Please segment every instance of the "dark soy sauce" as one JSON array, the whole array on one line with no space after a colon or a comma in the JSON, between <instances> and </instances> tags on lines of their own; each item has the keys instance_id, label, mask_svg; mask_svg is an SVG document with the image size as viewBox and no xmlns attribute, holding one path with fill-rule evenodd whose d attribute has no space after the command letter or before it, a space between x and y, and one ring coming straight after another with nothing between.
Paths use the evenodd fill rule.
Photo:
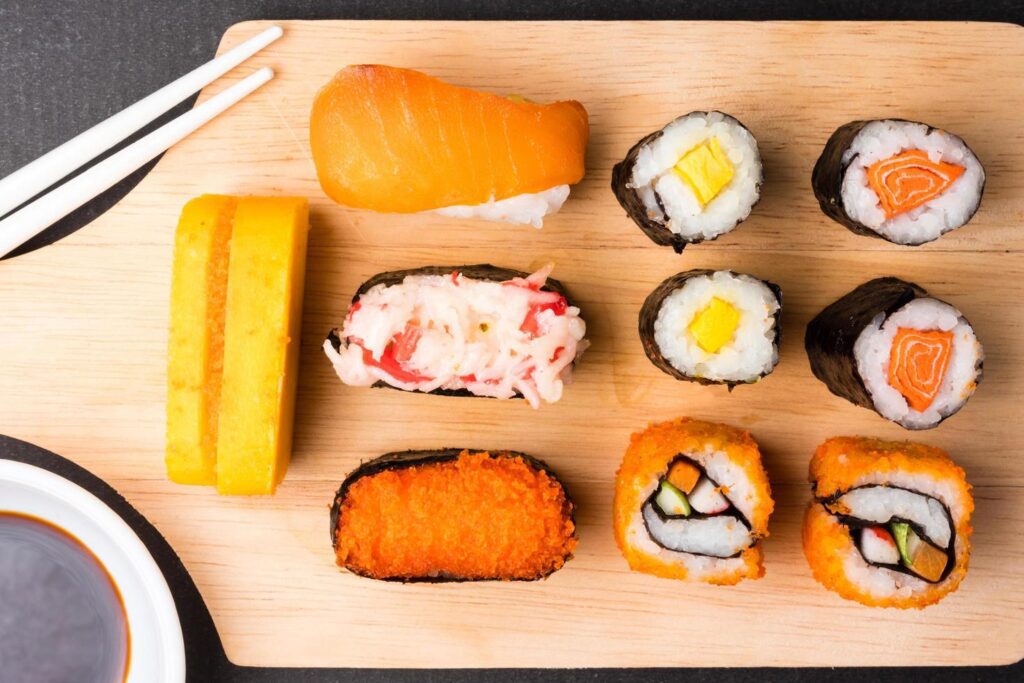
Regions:
<instances>
[{"instance_id":1,"label":"dark soy sauce","mask_svg":"<svg viewBox=\"0 0 1024 683\"><path fill-rule=\"evenodd\" d=\"M127 675L129 652L129 632L125 610L120 593L104 566L80 541L65 531L40 519L16 513L0 511L0 681L7 683L122 683Z\"/></svg>"}]
</instances>

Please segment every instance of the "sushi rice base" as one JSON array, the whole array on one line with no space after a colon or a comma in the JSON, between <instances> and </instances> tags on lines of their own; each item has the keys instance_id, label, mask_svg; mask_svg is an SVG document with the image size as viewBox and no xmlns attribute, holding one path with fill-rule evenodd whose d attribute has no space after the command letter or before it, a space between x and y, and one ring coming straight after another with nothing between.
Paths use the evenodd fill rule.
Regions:
<instances>
[{"instance_id":1,"label":"sushi rice base","mask_svg":"<svg viewBox=\"0 0 1024 683\"><path fill-rule=\"evenodd\" d=\"M398 285L377 285L361 295L350 310L340 333L342 344L339 352L328 340L323 346L342 382L354 386L370 386L381 381L402 390L428 392L438 389L466 389L476 395L510 399L519 393L536 409L542 401L553 402L560 400L564 384L570 380L573 364L589 343L584 338L586 327L578 308L569 305L561 315L545 308L536 313L537 335L521 330L528 313L538 304L564 298L558 293L540 290L552 268L548 266L527 277L504 282L471 279L463 275L409 275ZM411 320L421 332L410 357L401 363L402 369L426 377L419 381L403 381L365 360L364 349L377 361Z\"/></svg>"},{"instance_id":2,"label":"sushi rice base","mask_svg":"<svg viewBox=\"0 0 1024 683\"><path fill-rule=\"evenodd\" d=\"M937 129L930 130L925 124L890 120L871 121L857 134L849 148L843 152L842 164L849 164L843 177L841 193L845 212L854 220L898 244L919 244L933 240L947 232L961 226L971 218L980 200L985 174L980 162L960 138ZM922 150L934 162L942 161L964 167L965 171L942 194L921 206L887 219L876 194L869 184L867 170L872 164L911 149Z\"/></svg>"},{"instance_id":3,"label":"sushi rice base","mask_svg":"<svg viewBox=\"0 0 1024 683\"><path fill-rule=\"evenodd\" d=\"M944 302L930 298L919 298L911 301L886 318L884 313L879 313L861 333L853 346L857 370L873 400L876 410L885 418L912 429L926 428L935 425L944 417L957 411L973 393L977 385L978 366L983 358L983 350L970 325L956 308ZM912 409L903 395L889 384L889 359L894 339L900 327L921 330L937 330L953 332L952 350L943 382L931 405L923 413Z\"/></svg>"},{"instance_id":4,"label":"sushi rice base","mask_svg":"<svg viewBox=\"0 0 1024 683\"><path fill-rule=\"evenodd\" d=\"M941 548L948 548L953 533L943 505L936 499L918 492L889 486L870 486L851 490L844 494L833 504L825 506L832 510L844 510L846 514L860 520L884 524L895 518L913 522L921 527L927 537Z\"/></svg>"},{"instance_id":5,"label":"sushi rice base","mask_svg":"<svg viewBox=\"0 0 1024 683\"><path fill-rule=\"evenodd\" d=\"M778 358L776 344L775 315L779 308L779 301L770 288L755 277L723 271L717 271L711 274L691 277L679 288L667 296L662 303L655 322L655 342L666 360L674 367L688 376L718 381L753 381L772 370ZM731 340L714 354L702 349L688 329L692 319L717 297L733 306L740 312L740 320Z\"/></svg>"},{"instance_id":6,"label":"sushi rice base","mask_svg":"<svg viewBox=\"0 0 1024 683\"><path fill-rule=\"evenodd\" d=\"M455 205L441 208L428 212L454 218L474 218L518 224L529 224L536 228L542 227L544 217L558 212L570 194L570 185L562 184L538 193L526 193L499 200L492 198L487 202L476 205Z\"/></svg>"},{"instance_id":7,"label":"sushi rice base","mask_svg":"<svg viewBox=\"0 0 1024 683\"><path fill-rule=\"evenodd\" d=\"M731 230L749 215L759 196L759 184L762 176L761 163L756 141L751 133L735 120L719 112L698 112L672 122L662 130L663 134L639 150L628 186L636 191L651 218L663 224L672 232L692 240L711 239ZM717 138L733 167L734 175L726 187L703 208L691 187L671 169L688 152L710 138ZM662 206L658 204L656 196L660 197Z\"/></svg>"},{"instance_id":8,"label":"sushi rice base","mask_svg":"<svg viewBox=\"0 0 1024 683\"><path fill-rule=\"evenodd\" d=\"M723 574L742 574L748 562L743 556L720 558L671 550L660 545L652 539L644 520L644 504L635 509L626 532L627 542L638 552L655 557L665 562L679 564L686 568L688 578L699 580L713 579ZM701 464L708 476L722 488L725 496L747 520L755 519L756 494L742 466L732 461L727 453L715 449L708 444L702 451L684 451L683 455ZM687 534L689 540L711 550L721 551L730 538L719 538L723 530L716 524L692 527ZM637 499L646 502L660 484L660 477L655 477L643 487ZM752 535L747 534L748 542L746 548L755 540Z\"/></svg>"}]
</instances>

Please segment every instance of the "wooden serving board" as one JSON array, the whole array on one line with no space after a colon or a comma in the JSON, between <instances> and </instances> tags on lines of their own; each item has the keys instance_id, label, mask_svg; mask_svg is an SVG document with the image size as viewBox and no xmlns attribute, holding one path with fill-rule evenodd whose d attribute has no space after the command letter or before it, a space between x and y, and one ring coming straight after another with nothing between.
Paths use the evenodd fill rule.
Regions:
<instances>
[{"instance_id":1,"label":"wooden serving board","mask_svg":"<svg viewBox=\"0 0 1024 683\"><path fill-rule=\"evenodd\" d=\"M0 264L0 431L66 455L110 482L159 528L182 558L208 603L232 661L247 665L480 667L1001 664L1024 656L1024 469L1018 432L1024 401L1024 233L1023 32L1006 24L880 23L527 23L285 22L285 38L201 96L206 98L260 66L274 66L277 79L170 151L128 197L93 224L51 247ZM186 200L204 192L305 195L311 198L312 222L294 456L288 477L274 498L230 498L166 482L163 466L165 371L170 261L176 217ZM384 63L417 68L458 84L542 100L573 97L588 106L592 127L587 176L544 229L422 216L391 216L344 209L325 199L317 184L307 142L307 116L313 96L335 71L348 63ZM340 321L357 284L379 271L427 265L488 262L524 270L550 260L581 306L593 342L562 402L533 411L524 402L444 398L342 386L320 348L325 332ZM578 503L581 540L576 558L548 580L526 584L400 585L363 580L334 567L327 511L338 483L361 461L387 451L444 446L519 449L544 459L560 473ZM815 446L830 435L855 434L916 439L948 449L967 470L977 501L972 569L960 591L926 612L874 610L844 601L814 583L800 549L800 519L808 497L807 462ZM609 517L613 477L631 432L679 414L719 420L749 429L762 446L777 505L766 547L767 578L727 588L676 582L629 572L613 541ZM834 396L812 377L802 347L804 325L822 306L870 277L890 274L913 280L965 311L986 347L985 380L967 408L935 430L912 434ZM889 116L923 120L962 134L985 164L989 178L982 210L969 226L926 246L909 249L854 235L822 216L810 191L810 169L831 130L850 119ZM758 137L767 174L761 202L739 230L679 255L651 243L626 217L609 190L610 169L637 139L681 113L710 107L732 112ZM785 294L781 363L766 381L733 391L676 382L646 361L637 336L637 314L645 295L669 274L694 267L731 268L778 282ZM222 51L267 26L255 21L228 30Z\"/></svg>"}]
</instances>

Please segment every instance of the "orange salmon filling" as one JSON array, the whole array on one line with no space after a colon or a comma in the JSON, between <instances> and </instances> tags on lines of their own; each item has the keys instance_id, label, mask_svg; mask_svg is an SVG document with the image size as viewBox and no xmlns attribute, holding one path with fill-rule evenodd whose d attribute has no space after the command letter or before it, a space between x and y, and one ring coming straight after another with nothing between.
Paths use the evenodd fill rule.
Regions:
<instances>
[{"instance_id":1,"label":"orange salmon filling","mask_svg":"<svg viewBox=\"0 0 1024 683\"><path fill-rule=\"evenodd\" d=\"M930 201L944 192L965 171L965 167L945 162L933 162L923 150L909 150L876 162L867 169L868 182L879 199L886 217L890 218L918 207Z\"/></svg>"},{"instance_id":2,"label":"orange salmon filling","mask_svg":"<svg viewBox=\"0 0 1024 683\"><path fill-rule=\"evenodd\" d=\"M536 469L520 457L491 457L486 453L463 452L457 459L388 470L356 480L349 488L340 509L336 554L338 564L375 578L449 577L467 579L536 579L560 568L577 544L570 504L560 483L543 471Z\"/></svg>"},{"instance_id":3,"label":"orange salmon filling","mask_svg":"<svg viewBox=\"0 0 1024 683\"><path fill-rule=\"evenodd\" d=\"M953 342L953 332L939 331L926 331L909 328L899 328L892 344L889 363L889 384L903 395L912 409L919 412L926 410L933 402L940 389L949 365Z\"/></svg>"}]
</instances>

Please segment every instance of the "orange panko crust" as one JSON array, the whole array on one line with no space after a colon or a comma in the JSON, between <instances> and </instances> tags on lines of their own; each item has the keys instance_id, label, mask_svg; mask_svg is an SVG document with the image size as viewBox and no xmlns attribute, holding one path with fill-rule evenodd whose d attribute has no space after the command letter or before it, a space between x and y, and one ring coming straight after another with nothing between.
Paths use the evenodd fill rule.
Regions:
<instances>
[{"instance_id":1,"label":"orange panko crust","mask_svg":"<svg viewBox=\"0 0 1024 683\"><path fill-rule=\"evenodd\" d=\"M541 578L562 567L577 545L571 504L561 484L554 477L518 456L492 457L488 452L462 452L456 459L389 469L356 479L341 502L335 550L338 564L370 578L418 578L527 580Z\"/></svg>"},{"instance_id":2,"label":"orange panko crust","mask_svg":"<svg viewBox=\"0 0 1024 683\"><path fill-rule=\"evenodd\" d=\"M946 452L938 448L907 441L897 442L864 437L833 437L820 445L811 460L809 470L809 478L814 487L814 495L819 498L825 498L853 487L865 473L872 472L884 475L889 473L922 474L956 484L961 490L960 498L965 508L964 517L969 518L974 508L964 471L952 461Z\"/></svg>"},{"instance_id":3,"label":"orange panko crust","mask_svg":"<svg viewBox=\"0 0 1024 683\"><path fill-rule=\"evenodd\" d=\"M817 500L812 500L805 515L803 534L804 553L814 576L822 585L845 598L870 606L893 607L902 609L922 608L935 603L958 588L967 571L970 549L970 519L974 506L964 472L941 449L911 442L893 442L863 437L833 437L819 446L810 463L810 477L816 498L828 498L856 486L866 473L889 475L926 475L956 488L960 514L953 510L957 538L956 565L945 580L905 597L875 597L847 578L843 558L850 552L857 552L848 528L842 524Z\"/></svg>"},{"instance_id":4,"label":"orange panko crust","mask_svg":"<svg viewBox=\"0 0 1024 683\"><path fill-rule=\"evenodd\" d=\"M574 101L539 104L455 86L413 70L379 65L359 65L343 68L317 95L311 112L310 141L319 179L326 194L341 204L384 212L409 213L456 205L474 205L578 182L583 178L585 151L589 133L588 115L583 105Z\"/></svg>"},{"instance_id":5,"label":"orange panko crust","mask_svg":"<svg viewBox=\"0 0 1024 683\"><path fill-rule=\"evenodd\" d=\"M758 446L748 432L725 425L685 418L651 425L644 431L633 434L617 474L613 505L613 523L616 542L631 569L666 578L687 579L687 569L679 564L648 555L628 542L627 533L634 516L644 503L643 497L645 489L662 476L676 455L702 451L709 446L714 450L725 452L731 461L743 469L758 500L750 520L754 533L766 538L768 521L774 507L767 475L763 467ZM719 574L708 579L709 584L734 584L745 578L759 578L764 575L762 548L757 544L741 554L744 565L741 570Z\"/></svg>"},{"instance_id":6,"label":"orange panko crust","mask_svg":"<svg viewBox=\"0 0 1024 683\"><path fill-rule=\"evenodd\" d=\"M818 502L812 501L806 511L802 533L804 553L815 579L826 588L835 592L844 598L872 607L890 607L902 609L923 608L936 603L958 588L967 572L969 553L969 543L966 536L962 537L966 550L958 555L957 564L947 578L940 583L906 597L876 597L847 578L843 558L850 552L857 552L847 528L843 525Z\"/></svg>"}]
</instances>

